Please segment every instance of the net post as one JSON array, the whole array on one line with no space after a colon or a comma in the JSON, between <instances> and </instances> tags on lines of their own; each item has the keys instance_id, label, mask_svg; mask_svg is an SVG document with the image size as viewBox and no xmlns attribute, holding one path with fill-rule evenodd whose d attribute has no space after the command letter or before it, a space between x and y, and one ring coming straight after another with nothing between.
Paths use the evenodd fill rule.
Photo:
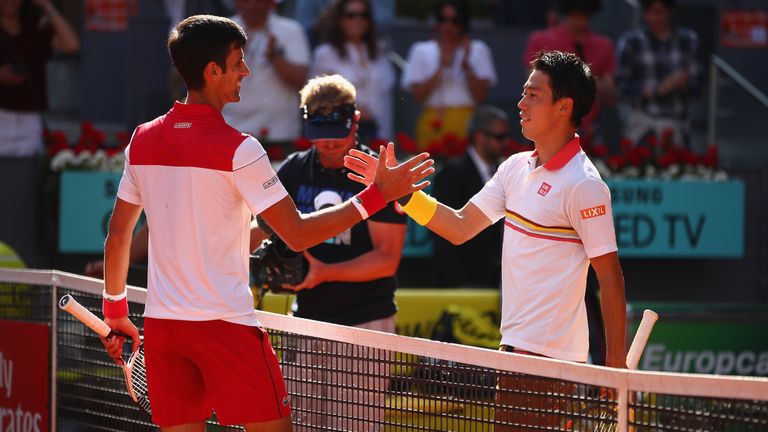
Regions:
<instances>
[{"instance_id":1,"label":"net post","mask_svg":"<svg viewBox=\"0 0 768 432\"><path fill-rule=\"evenodd\" d=\"M626 379L622 379L618 384L617 393L618 391L618 403L617 432L628 432L628 416L628 385Z\"/></svg>"},{"instance_id":2,"label":"net post","mask_svg":"<svg viewBox=\"0 0 768 432\"><path fill-rule=\"evenodd\" d=\"M51 347L50 352L51 360L50 365L51 369L50 376L50 421L49 423L51 431L57 431L57 366L58 326L58 295L57 295L59 280L56 274L52 274L51 279Z\"/></svg>"}]
</instances>

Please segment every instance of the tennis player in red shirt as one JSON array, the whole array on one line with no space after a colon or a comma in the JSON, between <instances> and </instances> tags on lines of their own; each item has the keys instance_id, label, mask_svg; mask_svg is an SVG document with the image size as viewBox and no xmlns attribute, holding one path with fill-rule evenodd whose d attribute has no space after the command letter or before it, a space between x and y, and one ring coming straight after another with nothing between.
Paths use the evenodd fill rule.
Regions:
<instances>
[{"instance_id":1,"label":"tennis player in red shirt","mask_svg":"<svg viewBox=\"0 0 768 432\"><path fill-rule=\"evenodd\" d=\"M139 345L139 333L128 317L125 286L132 232L143 209L149 230L148 288L144 318L144 339L148 384L154 422L164 431L203 431L213 409L222 425L243 425L247 431L287 431L291 430L289 400L276 355L264 330L259 325L248 283L249 234L252 215L260 215L293 250L301 251L343 231L385 207L388 202L429 185L423 179L433 172L432 162L425 153L395 167L380 169L373 184L341 204L310 214L300 214L273 169L262 145L254 138L227 125L220 113L225 104L239 101L240 82L250 74L242 58L247 35L230 19L203 15L189 17L178 24L169 36L168 45L173 62L188 88L186 101L176 103L168 113L137 127L126 151L126 160L105 245L105 286L103 308L106 324L133 337L134 351ZM110 356L118 360L122 350L122 338L103 340Z\"/></svg>"}]
</instances>

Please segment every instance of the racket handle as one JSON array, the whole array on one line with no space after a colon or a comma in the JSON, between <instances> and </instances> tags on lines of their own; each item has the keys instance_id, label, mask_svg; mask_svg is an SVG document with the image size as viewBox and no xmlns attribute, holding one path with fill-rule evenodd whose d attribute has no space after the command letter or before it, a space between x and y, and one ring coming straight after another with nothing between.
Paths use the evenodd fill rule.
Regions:
<instances>
[{"instance_id":1,"label":"racket handle","mask_svg":"<svg viewBox=\"0 0 768 432\"><path fill-rule=\"evenodd\" d=\"M658 314L652 310L646 309L643 313L642 319L629 350L627 357L627 365L628 369L637 369L640 358L643 352L653 327L658 318Z\"/></svg>"},{"instance_id":2,"label":"racket handle","mask_svg":"<svg viewBox=\"0 0 768 432\"><path fill-rule=\"evenodd\" d=\"M71 295L67 294L62 297L59 301L59 308L64 311L68 312L81 322L90 328L102 337L109 338L112 332L111 328L101 319L77 302Z\"/></svg>"}]
</instances>

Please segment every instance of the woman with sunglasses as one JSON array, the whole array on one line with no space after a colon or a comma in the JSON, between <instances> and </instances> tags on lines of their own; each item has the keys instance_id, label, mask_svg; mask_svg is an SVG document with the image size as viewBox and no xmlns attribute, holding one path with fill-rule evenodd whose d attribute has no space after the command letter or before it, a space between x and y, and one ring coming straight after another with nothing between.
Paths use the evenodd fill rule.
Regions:
<instances>
[{"instance_id":1,"label":"woman with sunglasses","mask_svg":"<svg viewBox=\"0 0 768 432\"><path fill-rule=\"evenodd\" d=\"M471 39L468 34L470 19L470 10L467 2L460 0L440 0L434 10L436 39L415 43L409 51L407 65L403 74L402 87L411 93L417 101L423 104L424 108L418 120L416 132L417 144L424 149L433 141L442 139L444 135L451 134L460 138L466 137L467 124L475 106L486 99L490 87L495 84L497 79L493 60L490 49L483 41Z\"/></svg>"},{"instance_id":2,"label":"woman with sunglasses","mask_svg":"<svg viewBox=\"0 0 768 432\"><path fill-rule=\"evenodd\" d=\"M393 139L393 125L392 90L395 83L395 74L392 66L387 60L382 42L378 39L375 24L372 18L372 3L368 0L334 0L320 19L318 25L322 33L323 43L314 50L314 63L312 69L312 76L327 74L341 74L356 87L358 108L363 114L359 127L360 138L367 143L376 138L387 140Z\"/></svg>"}]
</instances>

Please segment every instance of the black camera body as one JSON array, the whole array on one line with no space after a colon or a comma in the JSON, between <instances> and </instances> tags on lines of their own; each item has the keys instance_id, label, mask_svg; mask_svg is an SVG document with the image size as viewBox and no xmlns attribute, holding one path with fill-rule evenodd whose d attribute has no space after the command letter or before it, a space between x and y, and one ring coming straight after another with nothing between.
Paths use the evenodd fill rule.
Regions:
<instances>
[{"instance_id":1,"label":"black camera body","mask_svg":"<svg viewBox=\"0 0 768 432\"><path fill-rule=\"evenodd\" d=\"M302 254L292 251L278 236L274 235L269 239L262 242L262 246L250 257L251 271L256 281L257 287L279 294L292 294L295 292L283 288L283 284L295 285L303 281L308 273L308 263Z\"/></svg>"}]
</instances>

